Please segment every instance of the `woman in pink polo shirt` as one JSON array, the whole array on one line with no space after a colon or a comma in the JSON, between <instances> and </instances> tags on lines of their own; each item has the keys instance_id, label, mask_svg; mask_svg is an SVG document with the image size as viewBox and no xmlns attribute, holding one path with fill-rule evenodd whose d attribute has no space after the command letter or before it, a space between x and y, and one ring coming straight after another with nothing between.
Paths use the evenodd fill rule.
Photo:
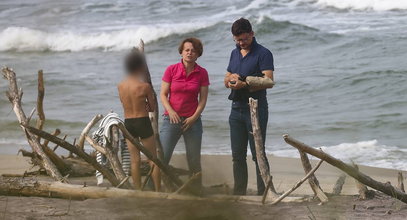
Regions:
<instances>
[{"instance_id":1,"label":"woman in pink polo shirt","mask_svg":"<svg viewBox=\"0 0 407 220\"><path fill-rule=\"evenodd\" d=\"M164 117L160 132L160 138L162 143L164 156L164 162L168 164L170 160L176 145L181 136L183 136L186 148L186 153L190 174L201 172L201 166L200 157L202 137L203 130L202 129L201 114L205 107L207 101L208 93L209 80L207 71L196 63L197 58L201 56L203 51L203 47L201 41L196 38L187 38L182 41L178 49L182 58L181 62L168 66L163 76L160 95L161 101L165 109ZM199 178L193 185L194 193L201 193L202 180Z\"/></svg>"}]
</instances>

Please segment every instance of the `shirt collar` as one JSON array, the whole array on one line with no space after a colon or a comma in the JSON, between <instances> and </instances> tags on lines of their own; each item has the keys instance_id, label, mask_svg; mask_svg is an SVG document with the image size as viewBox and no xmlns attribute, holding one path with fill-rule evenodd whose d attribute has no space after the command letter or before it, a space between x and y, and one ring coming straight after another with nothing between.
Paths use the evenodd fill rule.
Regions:
<instances>
[{"instance_id":1,"label":"shirt collar","mask_svg":"<svg viewBox=\"0 0 407 220\"><path fill-rule=\"evenodd\" d=\"M257 47L258 44L255 37L254 36L251 44L250 47L251 50ZM237 44L236 43L236 48L240 50L241 49L239 45Z\"/></svg>"},{"instance_id":2,"label":"shirt collar","mask_svg":"<svg viewBox=\"0 0 407 220\"><path fill-rule=\"evenodd\" d=\"M192 72L196 72L199 71L200 67L198 64L198 63L195 62L195 64L194 68ZM181 62L180 60L179 65L183 68L181 69L185 70L185 68L183 64L183 60L181 58Z\"/></svg>"}]
</instances>

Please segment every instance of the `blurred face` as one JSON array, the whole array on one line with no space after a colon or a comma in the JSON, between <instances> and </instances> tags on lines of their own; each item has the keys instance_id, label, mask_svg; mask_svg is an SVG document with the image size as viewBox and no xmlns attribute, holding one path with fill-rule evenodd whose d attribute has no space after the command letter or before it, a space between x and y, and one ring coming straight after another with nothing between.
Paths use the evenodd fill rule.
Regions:
<instances>
[{"instance_id":1,"label":"blurred face","mask_svg":"<svg viewBox=\"0 0 407 220\"><path fill-rule=\"evenodd\" d=\"M243 33L237 36L233 36L235 43L242 49L247 50L245 49L250 49L250 46L253 40L254 34L253 32L249 33Z\"/></svg>"},{"instance_id":2,"label":"blurred face","mask_svg":"<svg viewBox=\"0 0 407 220\"><path fill-rule=\"evenodd\" d=\"M193 63L197 61L198 55L193 46L191 42L185 42L183 46L183 50L182 51L181 56L184 62Z\"/></svg>"}]
</instances>

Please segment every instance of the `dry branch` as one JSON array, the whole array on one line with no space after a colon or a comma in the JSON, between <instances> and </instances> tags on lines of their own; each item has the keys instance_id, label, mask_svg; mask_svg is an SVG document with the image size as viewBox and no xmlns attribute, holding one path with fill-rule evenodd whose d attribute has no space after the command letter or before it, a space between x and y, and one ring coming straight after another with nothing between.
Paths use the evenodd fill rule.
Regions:
<instances>
[{"instance_id":1,"label":"dry branch","mask_svg":"<svg viewBox=\"0 0 407 220\"><path fill-rule=\"evenodd\" d=\"M97 151L105 155L107 154L105 148L96 143L91 137L87 136L85 136L86 141Z\"/></svg>"},{"instance_id":2,"label":"dry branch","mask_svg":"<svg viewBox=\"0 0 407 220\"><path fill-rule=\"evenodd\" d=\"M36 127L41 130L42 130L45 120L45 116L43 106L43 101L45 93L44 83L43 78L43 72L44 71L40 70L38 72L38 93L37 102L37 106L36 111L37 109L38 118L36 122Z\"/></svg>"},{"instance_id":3,"label":"dry branch","mask_svg":"<svg viewBox=\"0 0 407 220\"><path fill-rule=\"evenodd\" d=\"M36 136L26 130L23 126L28 124L26 116L22 108L21 102L23 93L21 88L18 87L16 79L16 73L11 69L6 67L2 69L4 78L6 78L9 82L9 89L6 93L10 102L12 103L14 111L20 124L26 135L28 142L32 148L35 153L41 158L40 162L42 166L51 177L58 181L63 181L63 177L57 168L47 156L44 152Z\"/></svg>"},{"instance_id":4,"label":"dry branch","mask_svg":"<svg viewBox=\"0 0 407 220\"><path fill-rule=\"evenodd\" d=\"M362 173L350 165L347 164L342 161L337 159L326 153L311 147L292 138L286 134L283 136L285 141L289 144L296 148L305 152L321 159L343 171L357 180L362 183L372 188L382 192L403 202L407 204L407 194L406 194L394 187L390 184L381 183Z\"/></svg>"},{"instance_id":5,"label":"dry branch","mask_svg":"<svg viewBox=\"0 0 407 220\"><path fill-rule=\"evenodd\" d=\"M311 170L310 169L309 173L298 182L289 190L280 196L274 201L270 204L273 205L274 205L278 203L286 197L300 186L301 186L303 182L304 182L311 177L314 173L320 166L322 164L323 160L320 160L316 166Z\"/></svg>"},{"instance_id":6,"label":"dry branch","mask_svg":"<svg viewBox=\"0 0 407 220\"><path fill-rule=\"evenodd\" d=\"M262 139L261 129L260 128L258 116L258 101L252 98L249 98L250 112L251 117L252 129L255 144L256 152L256 157L261 176L265 185L267 186L268 184L271 194L272 192L272 197L278 197L278 196L275 191L275 190L270 173L269 167L267 163L267 159L265 154L264 143Z\"/></svg>"},{"instance_id":7,"label":"dry branch","mask_svg":"<svg viewBox=\"0 0 407 220\"><path fill-rule=\"evenodd\" d=\"M151 152L144 147L138 140L134 138L124 126L123 124L117 124L118 128L122 131L123 136L128 140L141 152L150 160L161 169L162 172L169 177L169 178L173 183L179 187L180 187L184 184L183 183L172 171L169 166L161 162L162 161L156 158L158 157L153 156Z\"/></svg>"},{"instance_id":8,"label":"dry branch","mask_svg":"<svg viewBox=\"0 0 407 220\"><path fill-rule=\"evenodd\" d=\"M196 180L200 178L201 178L202 174L203 173L199 172L194 174L193 174L186 182L173 193L178 194L182 192L188 188L191 184L192 183Z\"/></svg>"},{"instance_id":9,"label":"dry branch","mask_svg":"<svg viewBox=\"0 0 407 220\"><path fill-rule=\"evenodd\" d=\"M120 182L115 176L112 172L105 167L99 164L94 157L91 156L85 152L81 149L60 138L54 136L44 131L42 131L33 127L23 125L26 129L34 134L52 142L62 147L70 152L75 154L90 164L97 170L101 172L103 176L105 176L113 186L117 186Z\"/></svg>"},{"instance_id":10,"label":"dry branch","mask_svg":"<svg viewBox=\"0 0 407 220\"><path fill-rule=\"evenodd\" d=\"M332 194L335 195L340 195L341 192L344 184L345 183L346 175L344 174L342 174L337 180L333 189Z\"/></svg>"},{"instance_id":11,"label":"dry branch","mask_svg":"<svg viewBox=\"0 0 407 220\"><path fill-rule=\"evenodd\" d=\"M404 180L403 175L401 171L399 171L398 174L398 188L403 192L405 192L404 185Z\"/></svg>"},{"instance_id":12,"label":"dry branch","mask_svg":"<svg viewBox=\"0 0 407 220\"><path fill-rule=\"evenodd\" d=\"M105 188L93 186L87 186L70 184L66 184L58 182L52 182L38 181L34 178L8 177L0 177L0 195L31 196L73 199L81 199L79 200L87 199L110 198L149 198L168 199L198 201L224 201L260 204L260 198L257 196L241 196L219 195L214 195L206 197L199 197L188 195L145 191L122 189L113 187ZM303 197L291 197L284 200L288 202L299 201L304 201Z\"/></svg>"},{"instance_id":13,"label":"dry branch","mask_svg":"<svg viewBox=\"0 0 407 220\"><path fill-rule=\"evenodd\" d=\"M308 180L309 183L314 193L319 199L322 203L324 203L328 201L328 198L320 187L319 183L315 175L313 174L311 174ZM309 173L312 169L312 167L308 157L307 154L300 150L299 151L299 155L300 153L301 160L305 173Z\"/></svg>"},{"instance_id":14,"label":"dry branch","mask_svg":"<svg viewBox=\"0 0 407 220\"><path fill-rule=\"evenodd\" d=\"M80 138L79 136L78 147L81 148L83 151L84 146L85 138L89 132L92 127L100 120L103 118L103 115L99 114L95 116L92 119L86 126L81 133Z\"/></svg>"},{"instance_id":15,"label":"dry branch","mask_svg":"<svg viewBox=\"0 0 407 220\"><path fill-rule=\"evenodd\" d=\"M357 180L355 179L356 188L358 189L359 197L359 199L363 200L370 199L374 197L374 191L369 191L367 187L363 184ZM359 167L354 163L353 162L353 167L358 171L359 171Z\"/></svg>"}]
</instances>

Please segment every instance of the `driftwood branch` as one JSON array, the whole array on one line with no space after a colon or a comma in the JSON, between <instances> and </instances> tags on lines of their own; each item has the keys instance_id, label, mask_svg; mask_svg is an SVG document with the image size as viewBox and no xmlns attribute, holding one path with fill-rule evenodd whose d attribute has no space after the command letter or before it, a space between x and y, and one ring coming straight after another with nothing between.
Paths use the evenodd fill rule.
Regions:
<instances>
[{"instance_id":1,"label":"driftwood branch","mask_svg":"<svg viewBox=\"0 0 407 220\"><path fill-rule=\"evenodd\" d=\"M344 184L345 183L346 175L344 174L342 174L337 180L334 186L332 193L334 195L340 195L341 192Z\"/></svg>"},{"instance_id":2,"label":"driftwood branch","mask_svg":"<svg viewBox=\"0 0 407 220\"><path fill-rule=\"evenodd\" d=\"M54 136L44 131L35 128L30 126L23 125L28 131L42 138L50 141L75 154L90 164L97 170L101 172L103 176L105 176L113 186L117 186L120 182L110 170L103 166L98 163L95 158L91 156L85 152L81 149L60 138Z\"/></svg>"},{"instance_id":3,"label":"driftwood branch","mask_svg":"<svg viewBox=\"0 0 407 220\"><path fill-rule=\"evenodd\" d=\"M145 198L168 199L195 201L222 201L239 202L255 204L261 204L258 196L241 196L219 195L214 195L206 197L199 197L187 195L168 193L154 192L134 190L122 189L111 187L106 188L93 186L87 186L61 183L59 182L51 182L39 181L33 178L9 177L0 177L0 195L4 195L9 196L13 195L20 196L29 196L61 198L85 200L83 199L114 198ZM288 202L299 201L304 201L303 197L294 197L284 200Z\"/></svg>"},{"instance_id":4,"label":"driftwood branch","mask_svg":"<svg viewBox=\"0 0 407 220\"><path fill-rule=\"evenodd\" d=\"M369 191L367 187L356 179L355 180L356 188L358 189L359 197L359 199L363 200L370 199L374 197L374 191ZM353 167L358 171L359 171L359 167L354 163L352 163Z\"/></svg>"},{"instance_id":5,"label":"driftwood branch","mask_svg":"<svg viewBox=\"0 0 407 220\"><path fill-rule=\"evenodd\" d=\"M103 115L99 114L95 116L92 119L86 126L81 133L81 134L78 141L78 147L82 149L83 151L84 146L85 138L89 132L92 127L100 120L103 118Z\"/></svg>"},{"instance_id":6,"label":"driftwood branch","mask_svg":"<svg viewBox=\"0 0 407 220\"><path fill-rule=\"evenodd\" d=\"M28 142L32 148L35 153L41 158L40 162L42 166L51 177L58 181L64 181L63 177L57 168L48 157L43 150L39 141L35 135L34 135L23 127L28 124L27 119L22 107L21 102L22 97L23 93L21 88L18 87L15 72L11 69L6 67L2 69L3 75L9 82L9 89L6 93L13 107L13 109L22 128L26 135Z\"/></svg>"},{"instance_id":7,"label":"driftwood branch","mask_svg":"<svg viewBox=\"0 0 407 220\"><path fill-rule=\"evenodd\" d=\"M284 140L289 144L296 148L305 152L321 159L343 171L365 185L382 192L403 202L407 204L407 194L404 193L390 184L381 183L362 173L350 165L345 163L342 161L337 159L326 153L311 147L294 139L287 135L284 135Z\"/></svg>"},{"instance_id":8,"label":"driftwood branch","mask_svg":"<svg viewBox=\"0 0 407 220\"><path fill-rule=\"evenodd\" d=\"M256 157L261 176L265 185L267 186L268 184L271 194L272 192L272 197L276 197L278 196L275 191L275 190L270 173L269 167L267 163L267 159L265 153L264 144L259 123L258 114L258 101L252 98L249 98L250 112L251 117L252 129L255 144L256 152Z\"/></svg>"},{"instance_id":9,"label":"driftwood branch","mask_svg":"<svg viewBox=\"0 0 407 220\"><path fill-rule=\"evenodd\" d=\"M404 180L403 175L401 171L399 171L398 174L398 188L403 192L405 192L404 185Z\"/></svg>"},{"instance_id":10,"label":"driftwood branch","mask_svg":"<svg viewBox=\"0 0 407 220\"><path fill-rule=\"evenodd\" d=\"M158 157L154 157L151 152L144 147L138 140L134 138L124 126L123 124L117 124L118 128L122 131L123 136L128 140L141 152L150 160L161 169L162 172L169 177L169 178L173 183L179 187L183 186L183 182L179 179L179 177L174 174L169 167L169 166L161 162L162 161L156 158Z\"/></svg>"},{"instance_id":11,"label":"driftwood branch","mask_svg":"<svg viewBox=\"0 0 407 220\"><path fill-rule=\"evenodd\" d=\"M320 166L322 164L323 160L320 160L316 166L311 170L310 169L309 173L298 182L289 190L277 198L276 200L271 203L271 205L274 205L278 203L286 197L300 186L308 179L309 179Z\"/></svg>"},{"instance_id":12,"label":"driftwood branch","mask_svg":"<svg viewBox=\"0 0 407 220\"><path fill-rule=\"evenodd\" d=\"M96 143L91 137L87 136L85 136L86 141L97 151L105 155L107 154L105 148Z\"/></svg>"},{"instance_id":13,"label":"driftwood branch","mask_svg":"<svg viewBox=\"0 0 407 220\"><path fill-rule=\"evenodd\" d=\"M37 106L36 111L37 109L38 118L36 122L36 127L41 130L42 130L45 120L45 116L43 106L43 101L45 93L44 83L43 78L43 72L44 71L40 70L38 72L38 93L37 102Z\"/></svg>"},{"instance_id":14,"label":"driftwood branch","mask_svg":"<svg viewBox=\"0 0 407 220\"><path fill-rule=\"evenodd\" d=\"M203 173L199 172L194 174L193 174L186 182L173 193L178 194L182 192L189 187L191 183L192 183L196 180L200 178L201 178L202 174Z\"/></svg>"},{"instance_id":15,"label":"driftwood branch","mask_svg":"<svg viewBox=\"0 0 407 220\"><path fill-rule=\"evenodd\" d=\"M328 201L328 198L320 187L319 183L315 175L313 174L312 173L308 179L309 184L312 189L314 193L319 199L322 203L324 203ZM300 150L299 151L299 155L300 153L301 160L305 173L309 173L312 169L312 167L308 157L307 154Z\"/></svg>"}]
</instances>

